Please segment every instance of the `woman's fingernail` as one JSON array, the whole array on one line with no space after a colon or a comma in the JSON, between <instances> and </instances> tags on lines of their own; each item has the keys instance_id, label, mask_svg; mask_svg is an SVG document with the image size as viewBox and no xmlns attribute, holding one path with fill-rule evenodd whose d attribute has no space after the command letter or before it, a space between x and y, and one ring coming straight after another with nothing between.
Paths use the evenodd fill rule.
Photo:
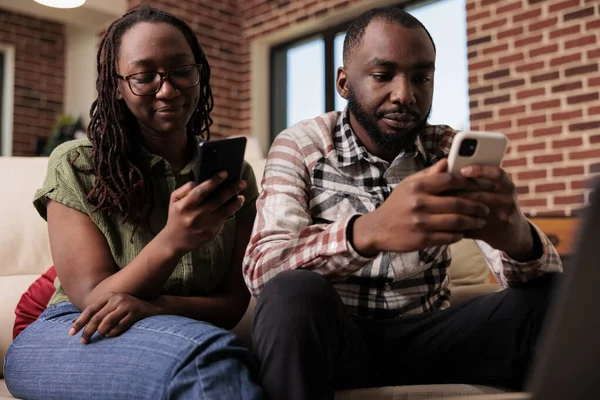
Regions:
<instances>
[{"instance_id":1,"label":"woman's fingernail","mask_svg":"<svg viewBox=\"0 0 600 400\"><path fill-rule=\"evenodd\" d=\"M461 174L466 175L472 175L474 171L472 167L468 166L461 169Z\"/></svg>"},{"instance_id":2,"label":"woman's fingernail","mask_svg":"<svg viewBox=\"0 0 600 400\"><path fill-rule=\"evenodd\" d=\"M75 335L76 331L75 332L75 328L71 328L69 331L69 335L71 336Z\"/></svg>"},{"instance_id":3,"label":"woman's fingernail","mask_svg":"<svg viewBox=\"0 0 600 400\"><path fill-rule=\"evenodd\" d=\"M240 189L244 189L246 187L246 183L244 181L240 181L242 182L238 183L238 188Z\"/></svg>"},{"instance_id":4,"label":"woman's fingernail","mask_svg":"<svg viewBox=\"0 0 600 400\"><path fill-rule=\"evenodd\" d=\"M221 171L218 176L219 176L220 179L225 179L227 176L227 172L225 171Z\"/></svg>"}]
</instances>

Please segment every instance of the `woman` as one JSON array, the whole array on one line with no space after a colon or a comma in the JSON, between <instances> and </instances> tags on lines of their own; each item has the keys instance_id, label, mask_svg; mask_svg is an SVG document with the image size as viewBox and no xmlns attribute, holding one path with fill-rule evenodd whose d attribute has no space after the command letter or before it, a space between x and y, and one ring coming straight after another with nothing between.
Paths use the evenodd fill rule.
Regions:
<instances>
[{"instance_id":1,"label":"woman","mask_svg":"<svg viewBox=\"0 0 600 400\"><path fill-rule=\"evenodd\" d=\"M55 292L44 314L17 337L7 353L5 368L6 385L16 398L33 399L260 399L261 389L255 384L252 357L229 330L241 319L250 299L241 274L242 259L255 216L256 182L248 163L244 165L243 180L218 192L216 198L205 199L226 176L218 175L199 185L193 185L195 156L199 138L208 139L213 102L209 81L210 69L196 37L185 22L161 10L145 6L126 14L110 26L98 50L98 97L91 107L88 139L67 142L52 153L44 186L35 193L34 205L48 222L51 249L58 277Z\"/></svg>"}]
</instances>

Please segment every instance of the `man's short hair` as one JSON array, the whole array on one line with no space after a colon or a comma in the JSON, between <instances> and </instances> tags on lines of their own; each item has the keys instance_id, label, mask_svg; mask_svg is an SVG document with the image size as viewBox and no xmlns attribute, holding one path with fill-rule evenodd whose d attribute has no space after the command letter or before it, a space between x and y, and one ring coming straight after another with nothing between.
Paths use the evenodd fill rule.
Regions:
<instances>
[{"instance_id":1,"label":"man's short hair","mask_svg":"<svg viewBox=\"0 0 600 400\"><path fill-rule=\"evenodd\" d=\"M381 19L385 21L396 23L406 28L420 28L424 29L431 41L435 52L436 51L435 44L430 34L423 24L416 18L404 10L394 7L378 7L365 12L350 24L346 33L343 48L343 60L345 65L347 63L352 54L361 43L367 26L375 19Z\"/></svg>"}]
</instances>

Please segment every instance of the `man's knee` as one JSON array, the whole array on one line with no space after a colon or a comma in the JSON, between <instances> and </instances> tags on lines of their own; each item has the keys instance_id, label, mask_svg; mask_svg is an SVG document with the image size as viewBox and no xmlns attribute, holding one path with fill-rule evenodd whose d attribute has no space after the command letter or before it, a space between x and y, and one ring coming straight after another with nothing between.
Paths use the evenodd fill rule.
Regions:
<instances>
[{"instance_id":1,"label":"man's knee","mask_svg":"<svg viewBox=\"0 0 600 400\"><path fill-rule=\"evenodd\" d=\"M314 321L316 315L329 314L335 313L341 303L335 290L327 279L316 273L304 270L294 270L280 273L266 284L257 303L255 315L255 322L260 324L268 320L268 325L277 324L282 329L295 329L309 321Z\"/></svg>"}]
</instances>

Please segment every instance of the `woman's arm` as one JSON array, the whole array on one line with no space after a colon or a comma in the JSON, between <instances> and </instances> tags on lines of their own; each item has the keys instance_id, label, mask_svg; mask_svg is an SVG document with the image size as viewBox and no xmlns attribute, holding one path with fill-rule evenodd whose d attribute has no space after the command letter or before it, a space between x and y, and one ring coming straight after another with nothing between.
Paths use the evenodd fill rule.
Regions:
<instances>
[{"instance_id":1,"label":"woman's arm","mask_svg":"<svg viewBox=\"0 0 600 400\"><path fill-rule=\"evenodd\" d=\"M247 308L250 296L242 275L242 263L245 250L249 240L256 212L254 207L238 217L236 221L236 234L232 258L227 277L221 289L214 295L199 297L161 296L150 302L157 308L159 313L177 315L209 322L226 329L232 329L242 318Z\"/></svg>"},{"instance_id":2,"label":"woman's arm","mask_svg":"<svg viewBox=\"0 0 600 400\"><path fill-rule=\"evenodd\" d=\"M239 191L240 187L227 188L211 201L204 201L205 196L217 187L224 178L216 177L195 187L191 184L184 185L172 193L167 225L139 254L126 268L119 269L115 264L106 238L87 215L51 200L48 205L48 222L51 251L57 274L70 301L81 310L110 293L119 293L143 299L157 298L164 284L172 273L180 257L187 252L213 239L221 230L226 217L232 214L240 208L242 199L227 201Z\"/></svg>"}]
</instances>

